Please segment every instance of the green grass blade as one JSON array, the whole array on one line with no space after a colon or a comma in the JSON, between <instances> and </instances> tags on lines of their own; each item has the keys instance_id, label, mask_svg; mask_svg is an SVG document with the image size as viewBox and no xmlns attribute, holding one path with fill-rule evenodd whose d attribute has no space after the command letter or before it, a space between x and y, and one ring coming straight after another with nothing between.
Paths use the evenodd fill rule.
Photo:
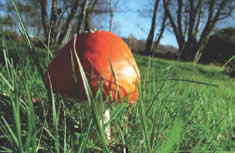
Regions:
<instances>
[{"instance_id":1,"label":"green grass blade","mask_svg":"<svg viewBox=\"0 0 235 153\"><path fill-rule=\"evenodd\" d=\"M4 30L3 29L2 23L0 24L1 32L2 46L3 50L2 48L3 52L3 54L5 62L6 69L7 69L8 74L9 78L10 76L9 63L8 65L9 61L8 63L9 60L7 54L8 52L6 43L5 34ZM1 22L1 18L0 20Z\"/></svg>"},{"instance_id":2,"label":"green grass blade","mask_svg":"<svg viewBox=\"0 0 235 153\"><path fill-rule=\"evenodd\" d=\"M153 98L152 102L147 110L146 115L147 117L152 107L156 101L160 94L163 89L163 86L164 88L169 78L170 74L169 72L166 78L163 82L160 88L159 88L157 93Z\"/></svg>"},{"instance_id":3,"label":"green grass blade","mask_svg":"<svg viewBox=\"0 0 235 153\"><path fill-rule=\"evenodd\" d=\"M9 148L2 146L0 146L1 152L8 153L12 153L13 151Z\"/></svg>"},{"instance_id":4,"label":"green grass blade","mask_svg":"<svg viewBox=\"0 0 235 153\"><path fill-rule=\"evenodd\" d=\"M109 58L109 62L112 75L114 79L116 88L117 88L117 92L115 96L116 98L117 94L120 98L121 100L122 98L119 88L118 83L115 72L110 59Z\"/></svg>"},{"instance_id":5,"label":"green grass blade","mask_svg":"<svg viewBox=\"0 0 235 153\"><path fill-rule=\"evenodd\" d=\"M10 134L11 138L13 139L15 144L16 144L17 147L19 147L19 143L17 137L8 123L2 115L1 119L2 117L3 122L5 125L7 129Z\"/></svg>"},{"instance_id":6,"label":"green grass blade","mask_svg":"<svg viewBox=\"0 0 235 153\"><path fill-rule=\"evenodd\" d=\"M10 143L10 146L16 146L15 139L16 141L17 142L16 136L14 140L14 136L13 138L10 132L9 133L8 126L6 124L6 122L5 124L2 118L0 122L0 126L1 138L5 139L3 138L7 139L9 145ZM13 149L12 147L11 149Z\"/></svg>"},{"instance_id":7,"label":"green grass blade","mask_svg":"<svg viewBox=\"0 0 235 153\"><path fill-rule=\"evenodd\" d=\"M55 144L56 152L59 153L60 153L60 147L59 149L60 145L59 140L58 130L58 126L59 116L58 118L55 104L55 100L56 99L52 98L52 109L53 123L53 127L55 134ZM53 94L52 97L54 97Z\"/></svg>"},{"instance_id":8,"label":"green grass blade","mask_svg":"<svg viewBox=\"0 0 235 153\"><path fill-rule=\"evenodd\" d=\"M20 111L20 103L18 98L13 99L16 101L12 103L13 109L13 114L16 128L16 132L17 140L19 144L19 148L21 152L24 152L24 149L22 141L21 126Z\"/></svg>"},{"instance_id":9,"label":"green grass blade","mask_svg":"<svg viewBox=\"0 0 235 153\"><path fill-rule=\"evenodd\" d=\"M168 131L168 135L165 141L159 148L158 150L157 148L155 152L158 153L158 152L161 153L170 153L176 151L176 146L174 145L179 145L180 143L180 138L182 134L183 128L183 122L181 120L177 120L174 124L172 128Z\"/></svg>"},{"instance_id":10,"label":"green grass blade","mask_svg":"<svg viewBox=\"0 0 235 153\"><path fill-rule=\"evenodd\" d=\"M105 127L110 125L113 120L117 119L117 117L127 106L127 104L123 103L124 104L119 104L118 108L116 108L116 109L113 113L113 114L110 119L105 125Z\"/></svg>"},{"instance_id":11,"label":"green grass blade","mask_svg":"<svg viewBox=\"0 0 235 153\"><path fill-rule=\"evenodd\" d=\"M40 129L38 130L36 130L36 123L35 118L36 120L36 115L34 110L33 103L30 98L28 98L27 114L28 124L27 135L25 143L25 148L26 152L30 152L31 148L34 152L36 149L36 138L38 133ZM26 87L27 94L27 98L28 97L31 97L30 92L30 90L27 85Z\"/></svg>"},{"instance_id":12,"label":"green grass blade","mask_svg":"<svg viewBox=\"0 0 235 153\"><path fill-rule=\"evenodd\" d=\"M43 127L43 128L50 137L55 141L56 139L54 135L53 136L53 132L52 134L51 131L47 128Z\"/></svg>"},{"instance_id":13,"label":"green grass blade","mask_svg":"<svg viewBox=\"0 0 235 153\"><path fill-rule=\"evenodd\" d=\"M143 101L142 93L140 87L139 83L138 86L139 96L140 110L141 115L140 113L142 125L143 126L144 140L146 145L147 151L148 153L152 153L152 149L150 143L150 141L148 133L148 128L146 120L146 115L144 106Z\"/></svg>"},{"instance_id":14,"label":"green grass blade","mask_svg":"<svg viewBox=\"0 0 235 153\"><path fill-rule=\"evenodd\" d=\"M0 78L1 78L4 83L5 81L5 83L10 89L10 90L14 91L14 88L4 76L0 71Z\"/></svg>"},{"instance_id":15,"label":"green grass blade","mask_svg":"<svg viewBox=\"0 0 235 153\"><path fill-rule=\"evenodd\" d=\"M15 0L11 0L15 10L16 10L16 13L20 22L20 28L21 26L22 30L19 29L23 38L25 38L27 45L29 49L29 52L34 62L34 64L35 64L40 75L42 80L44 80L44 75L42 67L39 61L39 59L33 47L29 36L29 32L28 32L23 20L20 12L16 4ZM48 95L49 97L51 96L49 95Z\"/></svg>"},{"instance_id":16,"label":"green grass blade","mask_svg":"<svg viewBox=\"0 0 235 153\"><path fill-rule=\"evenodd\" d=\"M235 59L235 56L231 57L223 66L224 69L228 63L229 64L232 60L234 60Z\"/></svg>"},{"instance_id":17,"label":"green grass blade","mask_svg":"<svg viewBox=\"0 0 235 153\"><path fill-rule=\"evenodd\" d=\"M31 41L30 41L28 32L22 18L20 11L19 11L17 6L15 0L11 0L14 7L16 11L16 13L20 21L20 24L23 31L25 35L26 41L30 48L32 48L32 46Z\"/></svg>"},{"instance_id":18,"label":"green grass blade","mask_svg":"<svg viewBox=\"0 0 235 153\"><path fill-rule=\"evenodd\" d=\"M101 124L99 119L99 115L97 109L96 103L97 105L97 103L94 98L91 90L87 79L86 76L85 72L83 68L79 58L75 49L73 51L75 55L76 61L79 67L80 72L82 77L83 84L87 95L89 104L91 107L94 114L95 119L96 123L96 124L98 128L99 133L102 139L101 141L104 147L106 152L108 152L108 150L105 139L104 128L101 127Z\"/></svg>"},{"instance_id":19,"label":"green grass blade","mask_svg":"<svg viewBox=\"0 0 235 153\"><path fill-rule=\"evenodd\" d=\"M87 130L84 135L81 143L80 144L79 148L78 149L78 153L83 153L84 151L84 147L86 144L85 143L87 142L91 128L93 123L92 112L88 115L88 117L89 121Z\"/></svg>"},{"instance_id":20,"label":"green grass blade","mask_svg":"<svg viewBox=\"0 0 235 153\"><path fill-rule=\"evenodd\" d=\"M67 129L66 122L66 118L64 118L64 144L63 149L64 147L64 153L67 153ZM65 114L64 115L65 117Z\"/></svg>"}]
</instances>

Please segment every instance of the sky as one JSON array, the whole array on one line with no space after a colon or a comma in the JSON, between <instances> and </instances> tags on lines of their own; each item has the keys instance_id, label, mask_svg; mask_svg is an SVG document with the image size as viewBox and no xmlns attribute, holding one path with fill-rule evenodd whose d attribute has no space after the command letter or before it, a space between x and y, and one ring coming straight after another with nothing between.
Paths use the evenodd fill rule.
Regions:
<instances>
[{"instance_id":1,"label":"sky","mask_svg":"<svg viewBox=\"0 0 235 153\"><path fill-rule=\"evenodd\" d=\"M137 11L142 10L146 8L152 8L153 10L155 0L118 0L119 1L117 9L120 11L114 13L114 23L113 32L122 37L134 36L135 38L140 39L146 39L151 25L151 17L145 17ZM176 47L178 47L177 42L173 33L174 32L168 31L170 30L165 30L165 31L162 38L160 43L164 45L170 45ZM233 26L235 25L235 21L234 19L229 21L221 23L219 27ZM156 25L158 25L158 22L162 22L157 19L157 21ZM0 14L4 14L3 13L0 9ZM114 4L117 0L113 0ZM157 28L155 32L159 32ZM108 23L109 22L104 23L107 25Z\"/></svg>"},{"instance_id":2,"label":"sky","mask_svg":"<svg viewBox=\"0 0 235 153\"><path fill-rule=\"evenodd\" d=\"M146 39L151 25L151 17L144 17L137 11L147 7L154 7L154 3L151 4L151 1L150 3L148 2L152 0L120 0L121 6L124 2L124 7L128 7L127 8L132 11L128 11L121 13L116 13L114 17L114 25L116 21L121 29L118 29L118 34L122 37L134 36L138 39ZM161 41L161 44L174 46L177 47L177 43L175 38L173 34L169 31L166 30Z\"/></svg>"},{"instance_id":3,"label":"sky","mask_svg":"<svg viewBox=\"0 0 235 153\"><path fill-rule=\"evenodd\" d=\"M119 0L120 2L119 7L122 6L121 10L127 8L132 11L127 11L120 13L115 13L114 19L114 23L115 25L116 23L119 28L116 33L115 29L114 28L114 32L122 37L127 37L131 35L136 37L138 39L146 39L151 25L151 17L141 17L140 13L138 13L138 10L145 8L150 7L154 8L154 0ZM166 45L170 45L176 47L178 47L177 42L173 33L173 32L168 29L167 31L166 29L160 43ZM235 20L233 19L232 21L232 19L228 21L223 21L219 24L219 28L221 28L235 25ZM158 33L158 30L154 31Z\"/></svg>"}]
</instances>

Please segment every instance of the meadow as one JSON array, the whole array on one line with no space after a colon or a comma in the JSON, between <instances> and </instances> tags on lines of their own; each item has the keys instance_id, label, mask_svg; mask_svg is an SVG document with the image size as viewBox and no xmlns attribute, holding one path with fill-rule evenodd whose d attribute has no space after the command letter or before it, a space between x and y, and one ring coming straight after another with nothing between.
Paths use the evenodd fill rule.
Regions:
<instances>
[{"instance_id":1,"label":"meadow","mask_svg":"<svg viewBox=\"0 0 235 153\"><path fill-rule=\"evenodd\" d=\"M19 20L19 31L24 41L9 40L5 39L5 31L1 27L1 35L0 92L0 152L37 152L41 153L46 152L66 153L99 152L110 152L151 153L190 152L194 153L203 152L235 152L235 106L234 99L235 79L230 77L224 72L223 68L212 65L205 66L192 63L185 63L177 61L171 61L135 54L135 58L139 67L141 75L141 82L139 85L139 98L134 106L130 106L126 103L113 103L107 106L111 113L111 118L109 122L104 124L103 120L104 105L101 104L108 103L101 98L101 93L99 90L96 95L92 95L87 80L83 77L85 86L89 99L87 104L82 104L77 100L69 99L53 94L49 94L43 83L43 75L47 68L48 63L53 59L55 52L45 44L45 49L41 49L34 46L29 38L27 29L24 25L16 5L15 7ZM112 136L111 141L107 141L104 135L104 130L106 126L111 126ZM101 105L97 107L98 100ZM80 72L84 77L84 72Z\"/></svg>"},{"instance_id":2,"label":"meadow","mask_svg":"<svg viewBox=\"0 0 235 153\"><path fill-rule=\"evenodd\" d=\"M211 65L201 65L188 62L188 63L167 60L134 54L141 73L141 83L139 86L140 97L134 106L128 106L125 102L121 104L112 104L107 107L111 110L111 120L106 124L98 121L103 119L103 107L96 108L97 101L100 101L99 94L95 95L91 95L92 102L87 104L82 104L77 100L67 99L58 95L52 95L52 100L49 99L47 90L44 85L40 74L30 53L30 48L29 43L25 42L18 43L13 40L7 40L2 37L1 42L2 59L0 66L0 116L0 152L7 152L76 152L129 152L133 153L154 152L166 153L171 152L235 152L235 96L234 92L235 86L235 79L230 77L224 72L222 67ZM53 58L55 54L52 50L46 49L39 49L32 45L44 72L45 72L48 64ZM112 140L108 142L104 136L104 127L111 125L112 135Z\"/></svg>"}]
</instances>

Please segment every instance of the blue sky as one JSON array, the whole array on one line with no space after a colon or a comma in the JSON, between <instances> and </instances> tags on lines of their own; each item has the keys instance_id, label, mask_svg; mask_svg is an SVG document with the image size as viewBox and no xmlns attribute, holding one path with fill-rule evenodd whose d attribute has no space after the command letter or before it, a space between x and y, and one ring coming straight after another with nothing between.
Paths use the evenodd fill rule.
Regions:
<instances>
[{"instance_id":1,"label":"blue sky","mask_svg":"<svg viewBox=\"0 0 235 153\"><path fill-rule=\"evenodd\" d=\"M151 22L151 18L145 17L141 17L137 10L149 7L154 7L154 1L156 0L118 0L120 1L118 9L125 10L126 8L131 11L127 11L122 13L116 13L114 17L114 24L117 24L118 28L119 28L116 33L122 37L127 37L131 35L135 36L138 39L146 39L150 28ZM161 41L161 44L167 45L171 45L176 47L178 46L175 38L172 32L168 30L166 30ZM222 27L234 26L235 24L235 20L233 19L232 21L232 19L228 21L222 21L219 25L220 29ZM120 9L120 6L124 6L122 7Z\"/></svg>"},{"instance_id":2,"label":"blue sky","mask_svg":"<svg viewBox=\"0 0 235 153\"><path fill-rule=\"evenodd\" d=\"M151 22L151 17L145 17L141 16L139 12L137 11L146 8L152 8L153 10L155 0L119 0L118 7L119 12L115 12L114 17L114 25L113 32L122 37L134 36L138 39L146 39L150 28ZM177 43L173 33L168 30L166 30L161 40L161 44L167 45L171 45L177 47ZM235 25L235 19L227 21L223 21L220 25L220 27L233 26ZM5 14L1 11L0 9L0 14ZM113 0L113 4L114 3L118 0ZM157 19L157 23L162 21L158 21L158 17ZM109 22L104 23L107 25L108 23ZM155 31L158 32L158 30Z\"/></svg>"},{"instance_id":3,"label":"blue sky","mask_svg":"<svg viewBox=\"0 0 235 153\"><path fill-rule=\"evenodd\" d=\"M148 7L154 7L154 0L120 0L120 2L119 6L121 5L125 5L123 9L127 8L131 11L127 11L122 13L116 13L114 17L114 24L117 23L120 28L119 30L118 28L118 34L122 37L127 37L131 35L135 36L138 39L146 39L151 25L151 17L145 17L141 16L138 12L138 10ZM171 45L177 47L177 43L173 34L170 32L166 30L161 41L161 43L167 45Z\"/></svg>"}]
</instances>

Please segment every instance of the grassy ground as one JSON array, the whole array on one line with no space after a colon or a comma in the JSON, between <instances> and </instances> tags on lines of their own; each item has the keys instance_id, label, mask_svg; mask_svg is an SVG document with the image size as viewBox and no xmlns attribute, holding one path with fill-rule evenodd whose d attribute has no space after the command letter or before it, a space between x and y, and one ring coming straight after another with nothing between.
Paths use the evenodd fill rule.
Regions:
<instances>
[{"instance_id":1,"label":"grassy ground","mask_svg":"<svg viewBox=\"0 0 235 153\"><path fill-rule=\"evenodd\" d=\"M170 73L172 74L172 78L180 80L187 80L203 82L217 86L214 90L218 91L217 95L224 98L224 99L233 98L235 97L234 91L235 87L235 83L234 79L228 76L224 71L223 67L219 67L214 65L204 65L196 64L189 62L184 62L172 61L161 59L156 59L151 59L151 63L150 67L156 71L151 73L154 73L159 74L159 73L158 69L162 70L168 68L170 68ZM146 71L145 67L148 66L148 62L150 58L148 57L144 57L136 55L136 59L139 64L140 62L140 69L143 68L142 72L147 73L143 71Z\"/></svg>"},{"instance_id":2,"label":"grassy ground","mask_svg":"<svg viewBox=\"0 0 235 153\"><path fill-rule=\"evenodd\" d=\"M139 87L140 98L134 106L129 106L125 103L121 104L113 104L109 106L111 113L111 120L106 124L99 121L103 119L103 106L96 107L98 101L106 103L99 98L99 93L93 96L90 93L89 87L84 77L85 87L90 99L88 105L81 104L78 100L65 99L57 95L52 95L52 99L48 98L47 91L43 84L42 78L32 58L36 51L39 62L44 72L47 65L53 56L48 50L40 50L35 48L27 37L27 29L24 25L16 6L14 4L19 20L19 29L24 37L25 42L18 44L1 38L1 48L0 80L0 151L3 152L67 152L122 152L141 153L146 152L150 153L155 152L159 153L178 152L235 152L235 108L234 99L235 79L230 78L224 73L221 67L196 65L191 63L185 63L163 60L135 55L141 74L141 83ZM104 128L109 125L112 127L112 141L107 141L104 135ZM4 34L3 29L0 34ZM13 61L10 57L14 57Z\"/></svg>"},{"instance_id":3,"label":"grassy ground","mask_svg":"<svg viewBox=\"0 0 235 153\"><path fill-rule=\"evenodd\" d=\"M5 63L0 64L0 101L1 105L0 112L0 150L7 152L122 152L127 149L130 152L206 152L231 152L235 151L235 142L234 138L235 130L235 106L234 99L235 79L230 78L224 73L220 67L210 66L196 65L192 63L185 63L135 55L141 74L141 79L140 98L135 105L131 107L125 104L116 105L114 104L110 106L111 114L112 141L108 142L103 135L105 125L97 121L103 117L102 108L98 109L92 104L86 107L77 100L71 100L58 96L53 96L51 103L48 98L47 93L36 67L28 53L27 47L23 44L21 45L1 40L2 44L5 45L4 53L6 53L5 59ZM44 70L52 57L48 54L46 50L36 50L40 57L40 62ZM8 55L15 50L18 61L15 63L10 59ZM92 103L96 103L97 98L93 96Z\"/></svg>"}]
</instances>

